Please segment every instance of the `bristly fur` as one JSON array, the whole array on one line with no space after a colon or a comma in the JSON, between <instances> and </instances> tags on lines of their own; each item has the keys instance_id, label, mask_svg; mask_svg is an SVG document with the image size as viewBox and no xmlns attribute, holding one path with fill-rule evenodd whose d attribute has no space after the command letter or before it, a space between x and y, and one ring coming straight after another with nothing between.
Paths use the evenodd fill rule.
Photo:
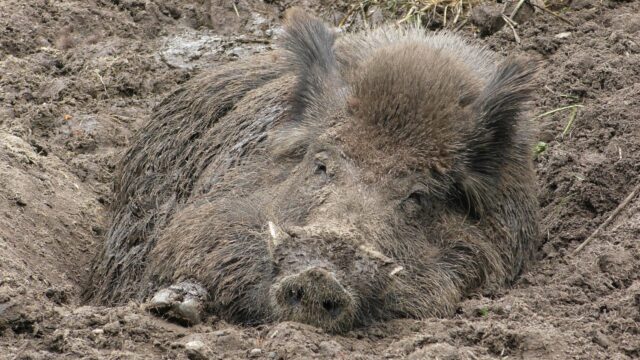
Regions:
<instances>
[{"instance_id":1,"label":"bristly fur","mask_svg":"<svg viewBox=\"0 0 640 360\"><path fill-rule=\"evenodd\" d=\"M113 219L107 239L96 260L85 291L85 299L104 304L119 304L132 298L143 300L165 286L188 280L207 290L207 310L231 321L247 323L286 320L302 321L332 331L342 331L374 321L402 317L449 316L463 296L482 287L500 286L513 280L532 258L538 242L534 172L531 164L532 126L525 116L536 65L521 59L499 60L491 53L449 33L426 34L418 28L387 28L339 37L321 21L297 9L289 12L280 51L221 66L185 84L156 107L150 121L139 131L119 165L114 188ZM296 285L314 296L304 305L286 302L287 290ZM341 313L323 314L322 298L341 304ZM291 239L272 245L268 223Z\"/></svg>"},{"instance_id":2,"label":"bristly fur","mask_svg":"<svg viewBox=\"0 0 640 360\"><path fill-rule=\"evenodd\" d=\"M344 136L353 155L361 159L379 160L392 154L395 159L388 164L393 166L393 170L381 167L382 172L428 171L434 169L443 172L452 168L463 144L463 136L471 131L473 115L468 108L469 99L477 97L479 81L465 65L441 50L435 50L423 43L411 42L385 47L371 54L370 58L363 62L354 81L352 97L348 106L357 120L344 128ZM360 141L366 133L372 141L365 147ZM374 155L377 151L387 155Z\"/></svg>"}]
</instances>

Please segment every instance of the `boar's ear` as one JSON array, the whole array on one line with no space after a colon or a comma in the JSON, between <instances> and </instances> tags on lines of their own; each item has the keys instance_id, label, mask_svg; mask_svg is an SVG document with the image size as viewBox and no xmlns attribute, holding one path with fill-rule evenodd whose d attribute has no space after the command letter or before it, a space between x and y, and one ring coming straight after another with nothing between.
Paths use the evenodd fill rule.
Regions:
<instances>
[{"instance_id":1,"label":"boar's ear","mask_svg":"<svg viewBox=\"0 0 640 360\"><path fill-rule=\"evenodd\" d=\"M532 81L538 67L537 63L515 58L509 58L499 65L485 87L473 101L471 107L477 121L468 135L462 154L462 165L454 178L460 199L466 205L473 216L481 216L488 201L493 198L496 187L499 183L506 163L524 166L531 154L531 149L529 127L522 115L527 109L533 90Z\"/></svg>"},{"instance_id":2,"label":"boar's ear","mask_svg":"<svg viewBox=\"0 0 640 360\"><path fill-rule=\"evenodd\" d=\"M287 12L285 30L283 37L283 46L287 51L289 60L297 73L297 81L292 100L292 110L295 118L303 112L322 92L326 87L331 78L336 76L336 61L333 49L336 33L319 19L312 16L300 8L292 8Z\"/></svg>"},{"instance_id":3,"label":"boar's ear","mask_svg":"<svg viewBox=\"0 0 640 360\"><path fill-rule=\"evenodd\" d=\"M526 124L522 124L522 113L525 112L533 91L532 80L537 70L537 63L518 58L509 58L499 65L495 73L473 105L478 118L475 130L470 137L467 148L466 161L468 170L486 179L496 179L504 162L528 149L530 145L528 139L521 137L526 128Z\"/></svg>"}]
</instances>

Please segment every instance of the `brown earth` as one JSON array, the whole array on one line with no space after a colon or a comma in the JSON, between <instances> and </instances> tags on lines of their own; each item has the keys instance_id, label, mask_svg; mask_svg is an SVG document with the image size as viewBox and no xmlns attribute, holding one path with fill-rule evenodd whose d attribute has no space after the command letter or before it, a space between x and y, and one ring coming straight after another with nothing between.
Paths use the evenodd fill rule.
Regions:
<instances>
[{"instance_id":1,"label":"brown earth","mask_svg":"<svg viewBox=\"0 0 640 360\"><path fill-rule=\"evenodd\" d=\"M540 125L540 140L547 144L536 160L545 239L539 262L528 270L513 287L498 294L476 294L462 303L455 318L420 320L395 320L335 336L302 324L284 323L242 328L211 318L189 329L150 316L135 303L113 309L79 304L80 286L107 226L112 169L132 133L147 117L152 107L175 86L218 64L270 49L283 10L296 3L337 22L351 9L349 1L236 1L237 14L230 0L175 0L0 0L0 359L106 358L110 359L167 358L405 358L473 359L496 358L537 359L631 359L640 357L640 196L636 196L604 231L574 257L569 254L602 223L640 181L640 1L574 0L557 1L549 8L573 24L543 11L519 13L516 42L510 26L478 40L498 52L543 59L536 111L531 118ZM467 37L476 37L482 27L482 15L461 29ZM538 114L572 104L581 104L570 127L571 109L535 118ZM378 12L377 21L397 15Z\"/></svg>"}]
</instances>

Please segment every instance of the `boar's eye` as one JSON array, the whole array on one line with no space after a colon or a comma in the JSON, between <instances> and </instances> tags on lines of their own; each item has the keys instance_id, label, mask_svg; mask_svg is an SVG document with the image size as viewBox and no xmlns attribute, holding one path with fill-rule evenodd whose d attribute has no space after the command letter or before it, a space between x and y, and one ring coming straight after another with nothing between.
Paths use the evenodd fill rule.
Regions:
<instances>
[{"instance_id":1,"label":"boar's eye","mask_svg":"<svg viewBox=\"0 0 640 360\"><path fill-rule=\"evenodd\" d=\"M327 176L328 174L327 162L329 158L327 153L325 152L320 152L315 155L314 162L314 174L323 176Z\"/></svg>"},{"instance_id":2,"label":"boar's eye","mask_svg":"<svg viewBox=\"0 0 640 360\"><path fill-rule=\"evenodd\" d=\"M323 175L323 176L327 174L327 169L325 164L321 162L317 161L315 163L315 168L314 173L317 175Z\"/></svg>"},{"instance_id":3,"label":"boar's eye","mask_svg":"<svg viewBox=\"0 0 640 360\"><path fill-rule=\"evenodd\" d=\"M423 203L425 196L424 192L420 191L413 191L406 199L405 201L414 203L420 205Z\"/></svg>"},{"instance_id":4,"label":"boar's eye","mask_svg":"<svg viewBox=\"0 0 640 360\"><path fill-rule=\"evenodd\" d=\"M424 192L420 191L413 191L402 201L401 206L402 210L409 216L416 216L420 213L422 208L425 203L425 198L426 196Z\"/></svg>"}]
</instances>

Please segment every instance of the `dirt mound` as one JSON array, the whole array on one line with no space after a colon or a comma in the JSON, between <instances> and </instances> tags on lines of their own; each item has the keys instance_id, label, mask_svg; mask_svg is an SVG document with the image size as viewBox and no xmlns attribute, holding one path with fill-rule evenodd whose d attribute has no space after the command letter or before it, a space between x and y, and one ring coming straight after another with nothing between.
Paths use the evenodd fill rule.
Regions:
<instances>
[{"instance_id":1,"label":"dirt mound","mask_svg":"<svg viewBox=\"0 0 640 360\"><path fill-rule=\"evenodd\" d=\"M350 2L153 0L22 1L8 0L0 4L0 54L0 358L16 359L81 358L414 358L541 358L628 359L640 357L640 196L636 196L601 234L573 257L569 254L609 216L640 180L640 2L577 0L557 2L546 11L529 9L517 18L516 30L505 24L494 34L476 39L498 52L542 59L537 106L532 118L540 124L540 141L536 160L545 239L539 260L513 287L498 294L477 294L461 304L454 319L396 320L335 337L303 324L286 323L249 327L232 326L212 317L196 327L184 328L150 316L134 303L115 308L83 306L79 301L80 287L107 225L112 170L129 137L147 117L153 105L178 84L218 64L270 49L283 11L293 3L304 6L337 22L354 7ZM469 37L475 37L479 29L470 23L460 30Z\"/></svg>"}]
</instances>

